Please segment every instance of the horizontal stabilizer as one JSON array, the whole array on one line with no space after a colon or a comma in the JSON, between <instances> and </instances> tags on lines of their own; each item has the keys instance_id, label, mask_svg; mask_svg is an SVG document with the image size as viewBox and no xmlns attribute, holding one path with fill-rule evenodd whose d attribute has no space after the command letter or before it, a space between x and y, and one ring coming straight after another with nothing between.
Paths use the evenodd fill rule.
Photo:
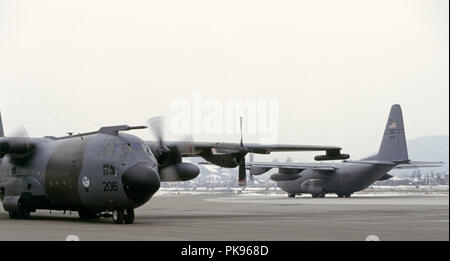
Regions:
<instances>
[{"instance_id":1,"label":"horizontal stabilizer","mask_svg":"<svg viewBox=\"0 0 450 261\"><path fill-rule=\"evenodd\" d=\"M411 161L407 164L401 164L396 166L395 168L398 169L407 169L426 168L431 168L442 167L446 164L443 162L436 162L418 161Z\"/></svg>"},{"instance_id":2,"label":"horizontal stabilizer","mask_svg":"<svg viewBox=\"0 0 450 261\"><path fill-rule=\"evenodd\" d=\"M386 165L393 165L397 164L391 161L385 160L346 160L345 163L352 163L365 164L369 164Z\"/></svg>"}]
</instances>

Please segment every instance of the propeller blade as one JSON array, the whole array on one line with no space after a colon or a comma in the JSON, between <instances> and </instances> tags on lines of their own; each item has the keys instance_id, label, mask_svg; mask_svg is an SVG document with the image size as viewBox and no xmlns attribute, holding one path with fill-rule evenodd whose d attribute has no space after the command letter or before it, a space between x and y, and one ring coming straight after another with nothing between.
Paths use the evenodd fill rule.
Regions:
<instances>
[{"instance_id":1,"label":"propeller blade","mask_svg":"<svg viewBox=\"0 0 450 261\"><path fill-rule=\"evenodd\" d=\"M241 147L244 147L243 140L243 118L241 115L240 120L240 130L241 138L240 143Z\"/></svg>"},{"instance_id":2,"label":"propeller blade","mask_svg":"<svg viewBox=\"0 0 450 261\"><path fill-rule=\"evenodd\" d=\"M180 142L177 146L177 150L182 154L193 154L196 150L193 139L192 135L185 135L181 140L184 142Z\"/></svg>"},{"instance_id":3,"label":"propeller blade","mask_svg":"<svg viewBox=\"0 0 450 261\"><path fill-rule=\"evenodd\" d=\"M31 146L29 135L25 127L23 126L21 126L13 132L13 136L11 136L15 138L23 144L25 144L25 147L29 149Z\"/></svg>"},{"instance_id":4,"label":"propeller blade","mask_svg":"<svg viewBox=\"0 0 450 261\"><path fill-rule=\"evenodd\" d=\"M165 145L164 143L163 130L163 119L161 116L157 116L152 118L147 121L147 124L149 128L155 137L156 137L160 144L160 149L161 153L164 153L170 151Z\"/></svg>"},{"instance_id":5,"label":"propeller blade","mask_svg":"<svg viewBox=\"0 0 450 261\"><path fill-rule=\"evenodd\" d=\"M246 186L246 170L245 161L245 157L246 156L242 157L239 163L239 186Z\"/></svg>"},{"instance_id":6,"label":"propeller blade","mask_svg":"<svg viewBox=\"0 0 450 261\"><path fill-rule=\"evenodd\" d=\"M240 157L239 164L239 186L241 186L245 187L246 185L246 168L245 157L248 152L244 145L243 140L243 118L241 115L240 120L240 130L241 138L240 142L241 150L240 154L243 155Z\"/></svg>"},{"instance_id":7,"label":"propeller blade","mask_svg":"<svg viewBox=\"0 0 450 261\"><path fill-rule=\"evenodd\" d=\"M161 116L157 116L152 118L147 121L148 126L152 131L152 132L161 144L163 144L163 139L164 141L163 134L163 119Z\"/></svg>"},{"instance_id":8,"label":"propeller blade","mask_svg":"<svg viewBox=\"0 0 450 261\"><path fill-rule=\"evenodd\" d=\"M250 152L249 157L250 162L253 162L254 160L254 155L255 154L251 153ZM254 181L253 175L251 170L250 172L250 180L253 181Z\"/></svg>"}]
</instances>

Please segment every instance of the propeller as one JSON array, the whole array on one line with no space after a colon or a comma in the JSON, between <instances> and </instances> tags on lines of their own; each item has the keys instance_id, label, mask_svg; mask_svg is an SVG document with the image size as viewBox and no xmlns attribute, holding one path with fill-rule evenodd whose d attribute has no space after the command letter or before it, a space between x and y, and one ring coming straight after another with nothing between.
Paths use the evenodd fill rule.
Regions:
<instances>
[{"instance_id":1,"label":"propeller","mask_svg":"<svg viewBox=\"0 0 450 261\"><path fill-rule=\"evenodd\" d=\"M25 128L21 126L13 132L13 135L5 138L8 144L8 149L11 154L11 156L15 158L19 158L26 157L31 150L32 150L32 146L28 133Z\"/></svg>"},{"instance_id":2,"label":"propeller","mask_svg":"<svg viewBox=\"0 0 450 261\"><path fill-rule=\"evenodd\" d=\"M174 163L178 163L182 162L182 155L187 154L191 154L195 152L195 144L193 140L192 135L186 135L182 137L182 142L176 142L176 149L168 147L164 138L164 118L160 116L156 116L148 120L147 123L149 129L156 138L159 144L159 148L157 150L157 155L155 155L160 163L164 166L165 165L170 165Z\"/></svg>"},{"instance_id":3,"label":"propeller","mask_svg":"<svg viewBox=\"0 0 450 261\"><path fill-rule=\"evenodd\" d=\"M167 144L164 138L164 119L160 116L150 118L147 122L149 129L156 138L159 143L159 147L155 155L158 160L159 169L158 169L161 179L165 181L180 181L189 180L196 177L198 175L199 171L198 167L189 163L182 163L182 155L193 153L195 150L194 144L192 136L187 135L182 138L183 142L176 142L176 148Z\"/></svg>"}]
</instances>

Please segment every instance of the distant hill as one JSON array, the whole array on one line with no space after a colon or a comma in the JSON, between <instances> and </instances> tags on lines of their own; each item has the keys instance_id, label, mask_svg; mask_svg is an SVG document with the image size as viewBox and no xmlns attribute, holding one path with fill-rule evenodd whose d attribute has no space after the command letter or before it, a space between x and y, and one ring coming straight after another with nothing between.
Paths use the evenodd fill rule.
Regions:
<instances>
[{"instance_id":1,"label":"distant hill","mask_svg":"<svg viewBox=\"0 0 450 261\"><path fill-rule=\"evenodd\" d=\"M428 161L441 161L449 163L449 135L441 135L439 136L429 136L421 137L407 141L408 151L409 157L411 160Z\"/></svg>"}]
</instances>

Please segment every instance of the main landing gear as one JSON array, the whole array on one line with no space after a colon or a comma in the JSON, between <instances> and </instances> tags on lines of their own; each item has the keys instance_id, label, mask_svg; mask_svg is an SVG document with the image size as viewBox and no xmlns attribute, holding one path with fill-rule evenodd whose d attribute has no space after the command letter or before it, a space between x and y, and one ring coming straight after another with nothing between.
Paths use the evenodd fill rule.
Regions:
<instances>
[{"instance_id":1,"label":"main landing gear","mask_svg":"<svg viewBox=\"0 0 450 261\"><path fill-rule=\"evenodd\" d=\"M78 210L78 212L80 219L97 219L101 217L107 218L111 218L112 217L113 222L117 224L132 224L134 221L135 217L134 210L132 209L117 209L112 212L113 213L109 212L102 213L88 210L84 209L80 209L82 210Z\"/></svg>"},{"instance_id":2,"label":"main landing gear","mask_svg":"<svg viewBox=\"0 0 450 261\"><path fill-rule=\"evenodd\" d=\"M352 193L339 193L337 194L339 198L350 198Z\"/></svg>"},{"instance_id":3,"label":"main landing gear","mask_svg":"<svg viewBox=\"0 0 450 261\"><path fill-rule=\"evenodd\" d=\"M30 216L30 211L25 209L20 209L16 211L9 211L9 217L12 219L28 219Z\"/></svg>"},{"instance_id":4,"label":"main landing gear","mask_svg":"<svg viewBox=\"0 0 450 261\"><path fill-rule=\"evenodd\" d=\"M312 194L312 197L315 198L324 198L326 194L324 193L320 193L318 194Z\"/></svg>"},{"instance_id":5,"label":"main landing gear","mask_svg":"<svg viewBox=\"0 0 450 261\"><path fill-rule=\"evenodd\" d=\"M117 209L113 211L112 218L114 223L119 224L125 223L126 224L132 224L134 221L135 216L134 211L133 209L129 209L123 210Z\"/></svg>"},{"instance_id":6,"label":"main landing gear","mask_svg":"<svg viewBox=\"0 0 450 261\"><path fill-rule=\"evenodd\" d=\"M290 193L289 191L288 196L290 198L295 198L296 194L297 193Z\"/></svg>"}]
</instances>

